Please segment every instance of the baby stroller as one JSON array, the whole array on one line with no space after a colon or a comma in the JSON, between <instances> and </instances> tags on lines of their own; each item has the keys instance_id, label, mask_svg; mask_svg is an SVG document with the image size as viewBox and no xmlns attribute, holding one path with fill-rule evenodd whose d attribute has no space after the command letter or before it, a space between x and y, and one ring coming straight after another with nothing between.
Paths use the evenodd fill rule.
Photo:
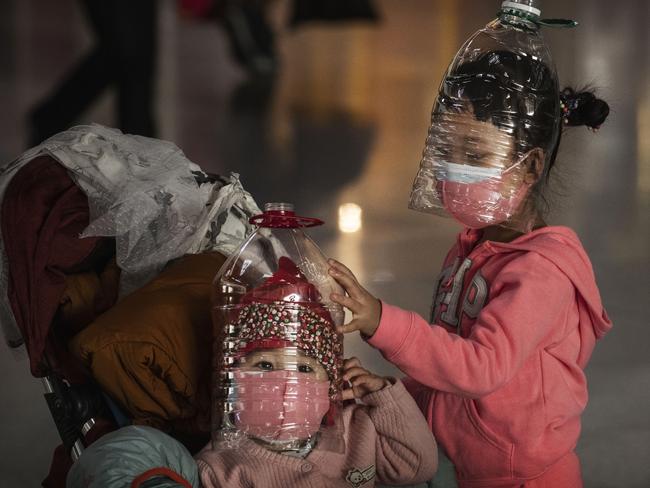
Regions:
<instances>
[{"instance_id":1,"label":"baby stroller","mask_svg":"<svg viewBox=\"0 0 650 488\"><path fill-rule=\"evenodd\" d=\"M26 346L32 374L43 382L46 401L63 443L55 451L45 487L64 487L68 468L93 441L120 426L132 423L160 428L185 444L191 452L204 445L209 436L209 400L210 342L204 338L211 333L209 294L212 278L225 259L252 230L247 220L260 211L248 193L243 190L236 175L225 177L206 174L171 143L127 135L97 125L76 127L57 135L0 169L1 230L0 259L0 319L7 342L13 347Z\"/></svg>"}]
</instances>

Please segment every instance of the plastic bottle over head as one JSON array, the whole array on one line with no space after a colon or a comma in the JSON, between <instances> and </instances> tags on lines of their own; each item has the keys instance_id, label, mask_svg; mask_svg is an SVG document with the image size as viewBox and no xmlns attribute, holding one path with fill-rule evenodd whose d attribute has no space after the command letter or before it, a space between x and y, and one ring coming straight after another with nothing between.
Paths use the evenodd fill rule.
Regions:
<instances>
[{"instance_id":1,"label":"plastic bottle over head","mask_svg":"<svg viewBox=\"0 0 650 488\"><path fill-rule=\"evenodd\" d=\"M534 220L534 212L522 212L532 187L524 178L529 167L524 164L534 151L539 151L546 167L556 147L560 129L559 83L554 63L540 29L541 6L537 0L511 0L502 2L498 17L473 34L462 46L452 61L441 83L432 111L431 123L418 173L414 182L409 207L416 210L453 217L464 225L475 228L504 224L521 231L529 230Z\"/></svg>"},{"instance_id":2,"label":"plastic bottle over head","mask_svg":"<svg viewBox=\"0 0 650 488\"><path fill-rule=\"evenodd\" d=\"M279 450L299 448L321 430L321 422L332 405L331 399L336 392L342 352L342 338L335 328L344 321L344 310L330 299L332 292L343 293L342 288L329 276L326 256L302 229L321 224L320 220L296 215L292 205L284 203L266 204L264 213L250 219L258 228L225 263L215 277L213 284L214 362L213 399L213 446L233 447L246 438L253 438Z\"/></svg>"}]
</instances>

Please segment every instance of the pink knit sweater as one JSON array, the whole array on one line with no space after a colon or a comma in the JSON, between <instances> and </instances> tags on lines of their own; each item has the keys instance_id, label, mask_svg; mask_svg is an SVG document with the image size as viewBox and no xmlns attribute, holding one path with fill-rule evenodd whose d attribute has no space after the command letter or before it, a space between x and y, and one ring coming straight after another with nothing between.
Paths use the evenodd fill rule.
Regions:
<instances>
[{"instance_id":1,"label":"pink knit sweater","mask_svg":"<svg viewBox=\"0 0 650 488\"><path fill-rule=\"evenodd\" d=\"M344 408L339 418L344 427L345 446L342 452L336 452L325 435L308 456L303 459L272 452L249 440L245 441L239 449L212 451L209 445L196 456L203 488L239 487L288 488L294 487L319 488L369 488L375 486L375 482L389 484L415 484L431 479L437 469L437 450L434 438L423 416L401 382L397 382L393 385L363 397L364 405L351 405Z\"/></svg>"}]
</instances>

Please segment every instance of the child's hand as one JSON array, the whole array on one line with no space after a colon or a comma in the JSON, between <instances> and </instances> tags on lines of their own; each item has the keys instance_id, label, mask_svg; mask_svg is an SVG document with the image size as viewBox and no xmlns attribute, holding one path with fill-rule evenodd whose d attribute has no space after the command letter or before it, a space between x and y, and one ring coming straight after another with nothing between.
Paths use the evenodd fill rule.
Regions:
<instances>
[{"instance_id":1,"label":"child's hand","mask_svg":"<svg viewBox=\"0 0 650 488\"><path fill-rule=\"evenodd\" d=\"M333 293L330 298L335 302L349 309L353 314L353 320L338 329L340 333L348 333L358 330L364 335L369 337L373 335L378 328L381 315L381 302L361 286L352 272L346 266L335 260L329 258L328 263L330 264L329 273L347 292L347 296Z\"/></svg>"},{"instance_id":2,"label":"child's hand","mask_svg":"<svg viewBox=\"0 0 650 488\"><path fill-rule=\"evenodd\" d=\"M356 398L361 398L370 393L378 391L392 383L386 378L375 375L363 368L359 359L353 357L344 361L342 378L344 382L349 382L349 387L343 388L340 394L339 399L344 401Z\"/></svg>"}]
</instances>

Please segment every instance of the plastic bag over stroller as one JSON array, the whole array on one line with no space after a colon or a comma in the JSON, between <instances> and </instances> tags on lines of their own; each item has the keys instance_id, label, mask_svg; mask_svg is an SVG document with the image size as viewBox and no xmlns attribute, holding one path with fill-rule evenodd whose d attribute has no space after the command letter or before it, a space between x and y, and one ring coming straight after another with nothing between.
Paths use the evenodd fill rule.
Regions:
<instances>
[{"instance_id":1,"label":"plastic bag over stroller","mask_svg":"<svg viewBox=\"0 0 650 488\"><path fill-rule=\"evenodd\" d=\"M25 343L33 376L44 378L47 401L64 443L50 475L59 469L63 475L70 463L68 453L74 460L92 439L115 427L115 412L122 411L130 422L149 424L173 432L200 431L198 406L201 388L200 361L210 362L209 353L200 355L203 323L209 324L209 286L215 271L252 229L247 220L260 210L234 174L227 177L208 175L188 160L172 143L123 134L115 130L95 125L77 127L56 135L0 170L0 190L2 239L0 243L0 320L6 340L13 348ZM147 313L171 296L179 297L170 330L146 323L146 319L167 323ZM44 486L62 486L60 478L49 476ZM131 375L135 382L125 387L124 380ZM134 345L148 342L147 351ZM129 327L120 331L117 321ZM107 343L108 335L120 339ZM161 391L168 400L159 402ZM174 326L177 336L167 334ZM148 405L161 407L155 412ZM119 391L128 392L120 399Z\"/></svg>"}]
</instances>

